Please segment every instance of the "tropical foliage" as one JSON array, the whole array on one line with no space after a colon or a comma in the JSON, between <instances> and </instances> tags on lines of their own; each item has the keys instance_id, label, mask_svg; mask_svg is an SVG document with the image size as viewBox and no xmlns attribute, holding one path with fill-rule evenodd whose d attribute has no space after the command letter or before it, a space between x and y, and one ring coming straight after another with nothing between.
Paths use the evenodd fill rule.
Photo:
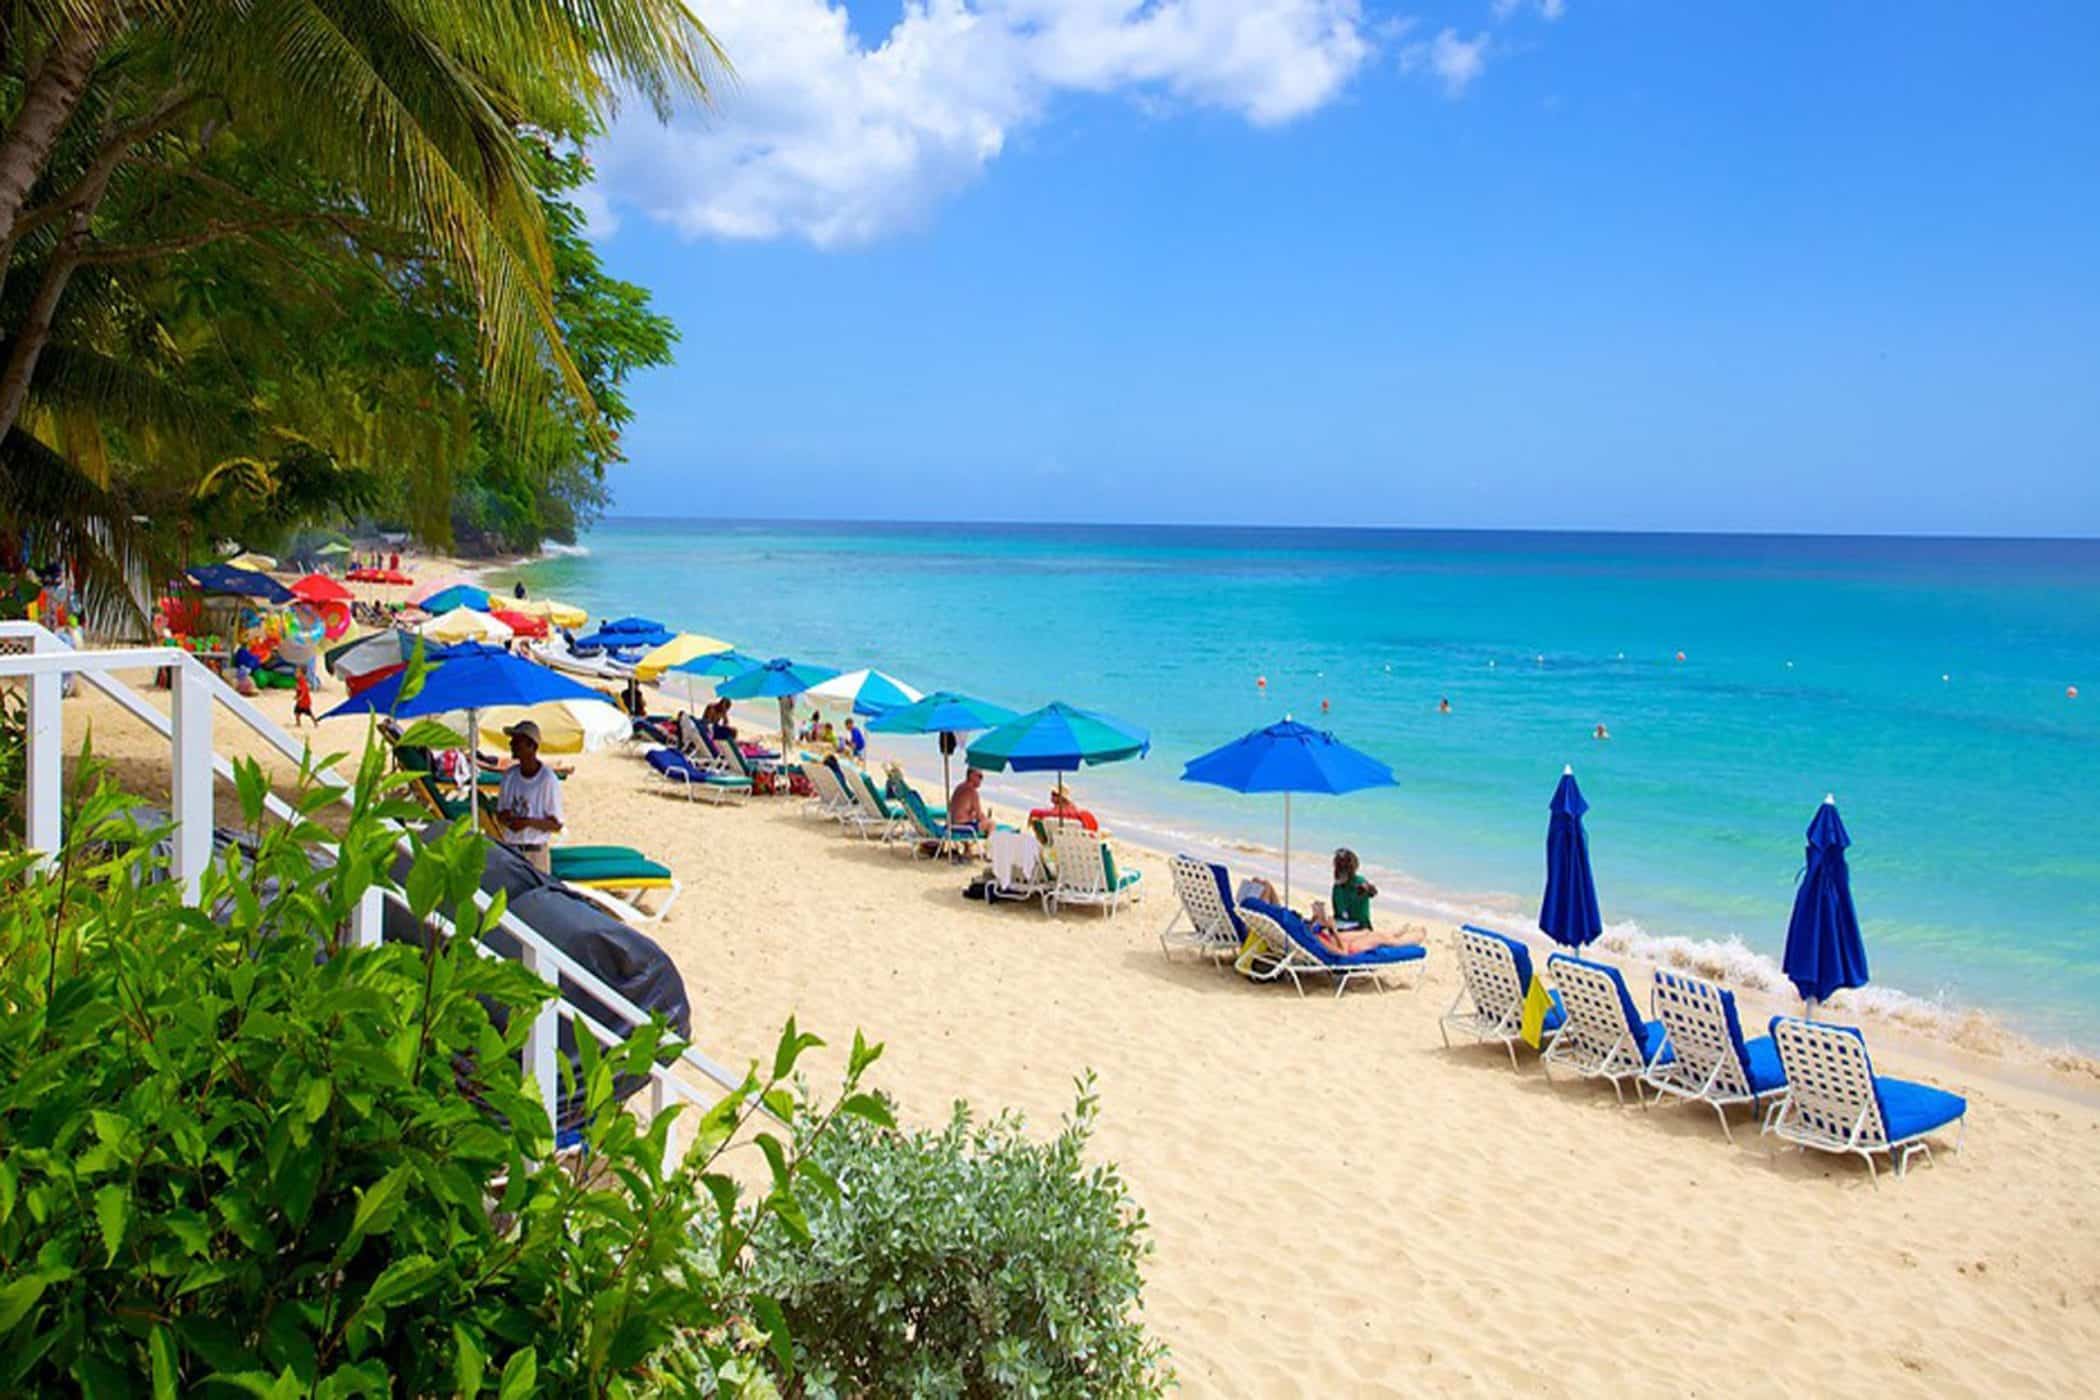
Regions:
<instances>
[{"instance_id":1,"label":"tropical foliage","mask_svg":"<svg viewBox=\"0 0 2100 1400\"><path fill-rule=\"evenodd\" d=\"M0 545L73 561L103 604L125 597L126 574L184 550L183 526L217 537L363 509L396 510L427 536L446 538L453 496L527 506L463 521L506 542L592 502L602 468L617 457L618 382L630 368L667 358L671 333L637 290L603 277L566 195L584 178L576 143L596 131L623 90L659 103L705 93L720 55L681 0L271 0L15 0L0 41Z\"/></svg>"}]
</instances>

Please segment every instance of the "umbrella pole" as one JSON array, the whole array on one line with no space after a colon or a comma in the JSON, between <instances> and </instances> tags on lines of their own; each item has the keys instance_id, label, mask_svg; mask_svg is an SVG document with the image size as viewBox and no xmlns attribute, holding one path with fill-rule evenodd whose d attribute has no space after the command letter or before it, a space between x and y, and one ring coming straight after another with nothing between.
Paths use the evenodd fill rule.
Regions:
<instances>
[{"instance_id":1,"label":"umbrella pole","mask_svg":"<svg viewBox=\"0 0 2100 1400\"><path fill-rule=\"evenodd\" d=\"M470 815L474 829L479 830L478 794L480 789L478 755L479 730L478 725L478 709L469 709L467 748L469 763Z\"/></svg>"},{"instance_id":2,"label":"umbrella pole","mask_svg":"<svg viewBox=\"0 0 2100 1400\"><path fill-rule=\"evenodd\" d=\"M1813 1020L1817 1018L1821 1003L1819 998L1808 997L1804 999L1804 1019Z\"/></svg>"},{"instance_id":3,"label":"umbrella pole","mask_svg":"<svg viewBox=\"0 0 2100 1400\"><path fill-rule=\"evenodd\" d=\"M1284 798L1284 906L1289 908L1290 898L1291 813L1291 795L1286 791Z\"/></svg>"}]
</instances>

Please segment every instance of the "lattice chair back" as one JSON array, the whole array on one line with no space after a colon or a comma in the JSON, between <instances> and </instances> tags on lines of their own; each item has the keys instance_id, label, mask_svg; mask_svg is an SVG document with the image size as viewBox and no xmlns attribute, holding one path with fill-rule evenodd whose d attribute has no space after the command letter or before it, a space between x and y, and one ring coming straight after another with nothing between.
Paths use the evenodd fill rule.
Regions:
<instances>
[{"instance_id":1,"label":"lattice chair back","mask_svg":"<svg viewBox=\"0 0 2100 1400\"><path fill-rule=\"evenodd\" d=\"M1547 959L1555 988L1559 991L1566 1019L1553 1048L1558 1058L1599 1067L1628 1040L1628 1027L1618 984L1607 971L1563 954L1554 954Z\"/></svg>"},{"instance_id":2,"label":"lattice chair back","mask_svg":"<svg viewBox=\"0 0 2100 1400\"><path fill-rule=\"evenodd\" d=\"M1057 823L1052 830L1059 894L1106 895L1110 892L1103 852L1103 839L1074 823Z\"/></svg>"},{"instance_id":3,"label":"lattice chair back","mask_svg":"<svg viewBox=\"0 0 2100 1400\"><path fill-rule=\"evenodd\" d=\"M1652 995L1652 1008L1664 1026L1674 1057L1674 1079L1692 1086L1710 1085L1711 1093L1730 1098L1751 1098L1751 1094L1736 1043L1728 1028L1728 1006L1721 989L1709 982L1658 969Z\"/></svg>"},{"instance_id":4,"label":"lattice chair back","mask_svg":"<svg viewBox=\"0 0 2100 1400\"><path fill-rule=\"evenodd\" d=\"M1243 907L1240 913L1249 933L1263 945L1267 956L1277 959L1288 959L1294 956L1294 945L1288 934L1274 918L1256 909Z\"/></svg>"},{"instance_id":5,"label":"lattice chair back","mask_svg":"<svg viewBox=\"0 0 2100 1400\"><path fill-rule=\"evenodd\" d=\"M693 716L689 713L681 713L676 721L680 748L689 755L703 759L711 756L711 750Z\"/></svg>"},{"instance_id":6,"label":"lattice chair back","mask_svg":"<svg viewBox=\"0 0 2100 1400\"><path fill-rule=\"evenodd\" d=\"M1491 1021L1508 1019L1514 1024L1522 1003L1524 992L1513 957L1507 945L1496 937L1462 928L1457 932L1459 963L1467 994L1477 1013Z\"/></svg>"},{"instance_id":7,"label":"lattice chair back","mask_svg":"<svg viewBox=\"0 0 2100 1400\"><path fill-rule=\"evenodd\" d=\"M1886 1146L1887 1138L1865 1043L1855 1031L1794 1018L1775 1019L1771 1029L1788 1085L1785 1115L1792 1125L1833 1142L1870 1150Z\"/></svg>"},{"instance_id":8,"label":"lattice chair back","mask_svg":"<svg viewBox=\"0 0 2100 1400\"><path fill-rule=\"evenodd\" d=\"M1221 900L1216 877L1208 864L1184 854L1173 856L1170 865L1175 890L1182 906L1197 932L1212 941L1223 942L1237 937L1230 916Z\"/></svg>"}]
</instances>

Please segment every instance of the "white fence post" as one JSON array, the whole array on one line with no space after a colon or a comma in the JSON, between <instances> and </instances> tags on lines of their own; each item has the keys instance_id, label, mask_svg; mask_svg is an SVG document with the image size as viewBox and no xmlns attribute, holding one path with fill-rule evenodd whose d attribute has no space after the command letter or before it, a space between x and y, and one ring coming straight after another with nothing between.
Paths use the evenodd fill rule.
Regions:
<instances>
[{"instance_id":1,"label":"white fence post","mask_svg":"<svg viewBox=\"0 0 2100 1400\"><path fill-rule=\"evenodd\" d=\"M361 896L351 914L350 925L351 944L360 947L376 947L381 944L383 935L384 897L382 889L376 884L367 888Z\"/></svg>"},{"instance_id":2,"label":"white fence post","mask_svg":"<svg viewBox=\"0 0 2100 1400\"><path fill-rule=\"evenodd\" d=\"M174 668L173 715L172 813L176 823L173 872L189 901L196 901L211 857L214 814L214 779L212 731L213 703L201 665L185 656Z\"/></svg>"},{"instance_id":3,"label":"white fence post","mask_svg":"<svg viewBox=\"0 0 2100 1400\"><path fill-rule=\"evenodd\" d=\"M552 1125L558 1106L559 1080L557 1065L559 1029L558 992L534 1018L524 1043L523 1067L536 1081ZM559 986L542 948L531 942L522 942L521 959L525 967L554 987Z\"/></svg>"},{"instance_id":4,"label":"white fence post","mask_svg":"<svg viewBox=\"0 0 2100 1400\"><path fill-rule=\"evenodd\" d=\"M25 834L28 847L54 859L63 844L63 792L62 771L64 740L62 708L62 677L57 674L35 674L27 677L27 786L25 796ZM40 631L32 636L31 649L34 654L68 649L58 638Z\"/></svg>"}]
</instances>

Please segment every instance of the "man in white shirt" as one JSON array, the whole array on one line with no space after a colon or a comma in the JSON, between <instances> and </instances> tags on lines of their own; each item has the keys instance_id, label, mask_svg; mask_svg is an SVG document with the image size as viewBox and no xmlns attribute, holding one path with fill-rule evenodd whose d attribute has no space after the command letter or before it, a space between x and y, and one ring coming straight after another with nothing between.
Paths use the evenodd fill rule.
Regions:
<instances>
[{"instance_id":1,"label":"man in white shirt","mask_svg":"<svg viewBox=\"0 0 2100 1400\"><path fill-rule=\"evenodd\" d=\"M554 835L563 829L562 787L555 772L539 759L540 730L535 722L526 720L505 729L515 763L504 774L499 792L496 815L509 843L538 871L550 873L549 848Z\"/></svg>"}]
</instances>

